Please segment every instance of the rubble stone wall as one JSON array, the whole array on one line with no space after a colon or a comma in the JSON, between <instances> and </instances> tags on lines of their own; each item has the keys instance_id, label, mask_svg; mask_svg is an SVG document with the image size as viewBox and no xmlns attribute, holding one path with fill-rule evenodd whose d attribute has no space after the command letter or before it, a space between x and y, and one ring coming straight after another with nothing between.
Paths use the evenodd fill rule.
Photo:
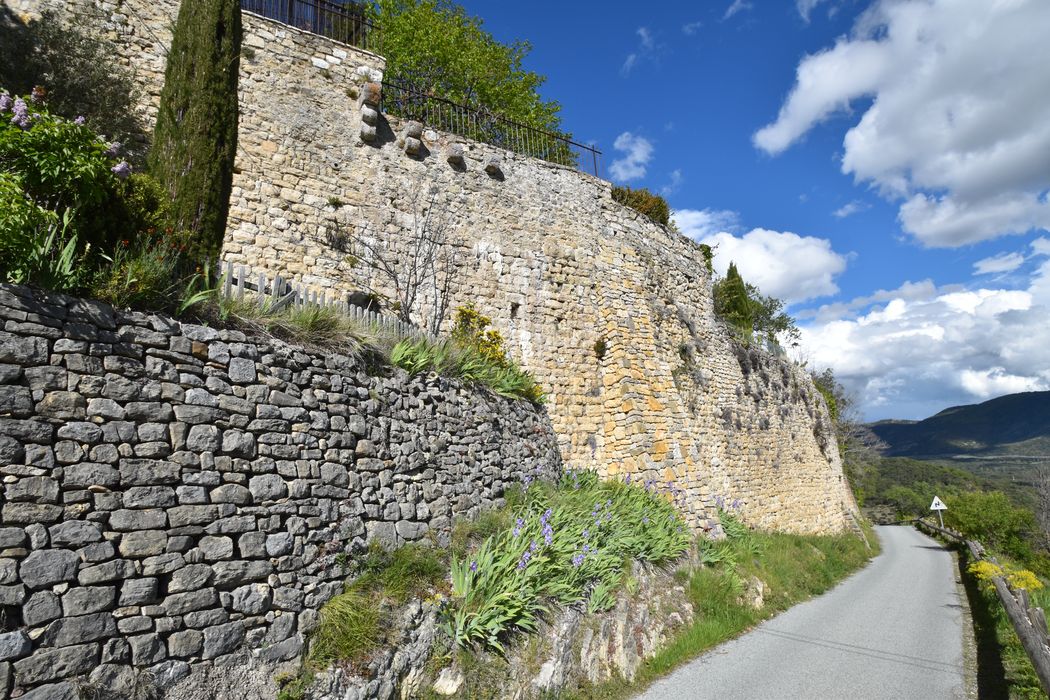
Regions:
<instances>
[{"instance_id":1,"label":"rubble stone wall","mask_svg":"<svg viewBox=\"0 0 1050 700\"><path fill-rule=\"evenodd\" d=\"M548 389L550 414L567 466L595 469L605 476L675 481L687 494L693 524L705 528L718 498L741 501L744 520L759 527L814 533L841 531L847 523L843 511L853 508L824 402L803 370L758 348L739 346L712 311L711 276L698 245L613 201L610 183L575 170L425 128L418 143L407 137L408 124L381 114L374 128L363 120L365 85L382 78L382 57L247 14L242 62L239 152L224 259L251 274L279 275L331 296L366 288L392 297L389 282L367 264L366 242L392 260L410 258L412 234L426 218L449 231L457 274L449 310L473 302L507 338L513 353ZM176 0L91 0L103 13L103 23L146 89L145 111L154 107ZM3 0L29 9L70 4L72 0ZM434 297L424 293L421 319Z\"/></svg>"},{"instance_id":2,"label":"rubble stone wall","mask_svg":"<svg viewBox=\"0 0 1050 700\"><path fill-rule=\"evenodd\" d=\"M180 323L161 316L116 311L102 304L0 284L0 611L0 698L19 695L34 700L75 698L70 680L111 688L132 682L135 671L148 671L164 686L208 675L210 666L254 666L297 660L322 604L341 591L353 558L371 540L390 546L431 537L446 542L453 518L502 504L504 488L530 474L557 472L562 461L544 410L431 376L410 377L399 369L374 377L352 358L247 338L242 333ZM211 697L208 691L183 691L184 697Z\"/></svg>"}]
</instances>

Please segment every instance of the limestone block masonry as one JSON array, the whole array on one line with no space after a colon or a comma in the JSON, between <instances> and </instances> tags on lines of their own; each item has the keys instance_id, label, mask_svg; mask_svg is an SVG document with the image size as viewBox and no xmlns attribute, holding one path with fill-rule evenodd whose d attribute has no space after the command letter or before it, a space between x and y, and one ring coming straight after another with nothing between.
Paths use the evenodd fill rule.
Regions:
<instances>
[{"instance_id":1,"label":"limestone block masonry","mask_svg":"<svg viewBox=\"0 0 1050 700\"><path fill-rule=\"evenodd\" d=\"M738 347L713 312L710 275L697 245L611 200L611 184L580 172L425 128L408 133L408 125L376 112L374 92L386 63L379 56L246 13L241 83L239 154L223 259L254 272L277 274L332 296L363 288L390 291L366 264L355 264L354 239L371 238L396 255L407 253L411 231L428 212L452 231L458 272L450 308L473 301L508 339L513 355L534 373L550 394L549 410L564 461L573 468L593 468L605 476L674 481L686 494L692 524L703 529L718 497L741 500L744 520L759 527L814 533L842 531L845 510L853 508L824 402L803 370L756 349ZM144 88L143 112L154 112L177 0L2 0L27 12L49 7L101 10L101 25Z\"/></svg>"},{"instance_id":2,"label":"limestone block masonry","mask_svg":"<svg viewBox=\"0 0 1050 700\"><path fill-rule=\"evenodd\" d=\"M282 662L294 667L322 604L343 589L349 559L373 539L390 546L431 536L447 541L452 519L501 504L504 488L530 474L557 472L561 462L551 425L543 410L430 376L410 377L399 369L373 377L351 358L249 339L240 333L180 323L161 316L115 311L106 305L0 284L0 624L0 698L63 700L77 698L72 680L128 698L137 673L147 671L178 698L237 697L239 682L217 694L205 689L212 667L237 668L272 688L272 668Z\"/></svg>"}]
</instances>

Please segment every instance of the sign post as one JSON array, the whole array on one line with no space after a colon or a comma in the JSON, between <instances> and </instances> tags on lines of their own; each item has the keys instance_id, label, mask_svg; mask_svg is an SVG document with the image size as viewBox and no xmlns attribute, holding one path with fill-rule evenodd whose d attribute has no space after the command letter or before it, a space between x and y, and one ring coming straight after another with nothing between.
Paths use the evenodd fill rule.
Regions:
<instances>
[{"instance_id":1,"label":"sign post","mask_svg":"<svg viewBox=\"0 0 1050 700\"><path fill-rule=\"evenodd\" d=\"M931 505L929 509L937 512L941 528L944 528L942 512L948 508L945 505L939 497L935 496Z\"/></svg>"}]
</instances>

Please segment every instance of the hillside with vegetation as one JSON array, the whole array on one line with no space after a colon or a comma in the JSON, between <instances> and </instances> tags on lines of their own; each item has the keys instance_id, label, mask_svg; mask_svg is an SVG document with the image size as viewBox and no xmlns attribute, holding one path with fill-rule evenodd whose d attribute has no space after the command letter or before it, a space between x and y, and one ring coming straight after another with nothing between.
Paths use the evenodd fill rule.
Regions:
<instances>
[{"instance_id":1,"label":"hillside with vegetation","mask_svg":"<svg viewBox=\"0 0 1050 700\"><path fill-rule=\"evenodd\" d=\"M1044 457L1050 455L1050 391L1013 394L996 398L979 404L950 407L922 421L881 421L870 425L870 429L887 445L886 454L895 456L952 458L1009 456L1014 457Z\"/></svg>"}]
</instances>

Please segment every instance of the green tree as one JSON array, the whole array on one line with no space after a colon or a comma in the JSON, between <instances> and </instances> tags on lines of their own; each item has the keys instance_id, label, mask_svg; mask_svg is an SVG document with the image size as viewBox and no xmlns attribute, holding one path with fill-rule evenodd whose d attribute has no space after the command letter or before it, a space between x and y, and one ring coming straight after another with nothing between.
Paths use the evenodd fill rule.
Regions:
<instances>
[{"instance_id":1,"label":"green tree","mask_svg":"<svg viewBox=\"0 0 1050 700\"><path fill-rule=\"evenodd\" d=\"M377 0L375 10L382 35L387 80L407 82L440 97L492 112L539 129L558 132L560 125L558 102L543 100L537 92L547 78L522 67L523 60L531 49L529 42L516 41L508 45L502 44L482 28L482 20L467 14L463 8L447 0Z\"/></svg>"},{"instance_id":2,"label":"green tree","mask_svg":"<svg viewBox=\"0 0 1050 700\"><path fill-rule=\"evenodd\" d=\"M714 290L715 311L724 320L743 335L746 339L750 339L754 329L754 316L755 308L746 286L734 263L730 262L725 278L716 283Z\"/></svg>"},{"instance_id":3,"label":"green tree","mask_svg":"<svg viewBox=\"0 0 1050 700\"><path fill-rule=\"evenodd\" d=\"M881 457L880 452L885 446L865 424L857 408L857 397L838 382L831 367L820 373L812 372L811 377L815 387L823 396L833 423L844 472L858 502L863 505L868 496L878 489L878 467ZM901 503L893 502L898 509L903 510Z\"/></svg>"},{"instance_id":4,"label":"green tree","mask_svg":"<svg viewBox=\"0 0 1050 700\"><path fill-rule=\"evenodd\" d=\"M785 306L783 300L770 296L761 294L760 289L747 282L746 287L748 295L752 303L751 308L753 319L753 330L775 340L779 343L797 343L800 333L793 318L784 310Z\"/></svg>"},{"instance_id":5,"label":"green tree","mask_svg":"<svg viewBox=\"0 0 1050 700\"><path fill-rule=\"evenodd\" d=\"M985 546L1023 561L1029 561L1033 555L1030 541L1036 531L1035 516L1029 509L1014 506L1007 495L1000 491L984 492L972 491L946 497L947 509L944 513L945 523L961 532L966 537L980 541Z\"/></svg>"},{"instance_id":6,"label":"green tree","mask_svg":"<svg viewBox=\"0 0 1050 700\"><path fill-rule=\"evenodd\" d=\"M151 169L172 201L171 216L175 231L186 232L200 247L199 253L210 255L219 252L225 233L237 141L239 55L242 36L240 0L185 0L181 3L169 53L150 161Z\"/></svg>"}]
</instances>

